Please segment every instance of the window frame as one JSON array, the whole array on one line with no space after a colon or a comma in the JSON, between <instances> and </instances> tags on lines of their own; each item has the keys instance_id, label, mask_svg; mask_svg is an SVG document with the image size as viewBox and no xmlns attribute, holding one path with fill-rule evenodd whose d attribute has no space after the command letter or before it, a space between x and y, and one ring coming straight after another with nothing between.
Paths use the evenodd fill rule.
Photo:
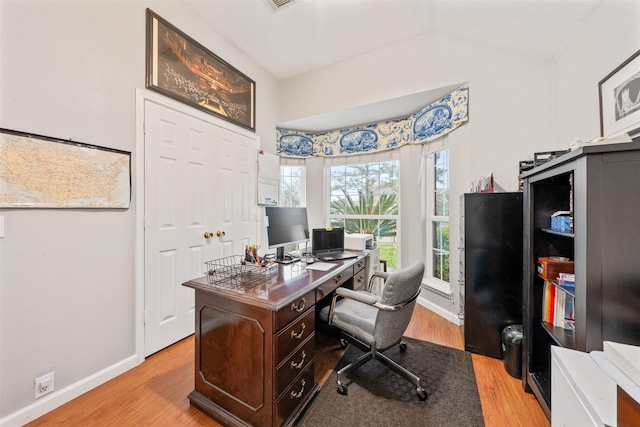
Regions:
<instances>
[{"instance_id":1,"label":"window frame","mask_svg":"<svg viewBox=\"0 0 640 427\"><path fill-rule=\"evenodd\" d=\"M278 192L278 206L285 207L307 207L306 192L307 181L306 172L306 163L303 161L298 161L280 158L279 167ZM300 189L299 187L300 195L300 205L292 205L288 203L284 203L285 199L283 193L283 172L285 168L300 168ZM284 247L285 253L286 253L298 250L306 246L299 243L294 243Z\"/></svg>"},{"instance_id":2,"label":"window frame","mask_svg":"<svg viewBox=\"0 0 640 427\"><path fill-rule=\"evenodd\" d=\"M382 215L378 214L366 216L367 218L379 220L383 220L387 219L395 221L396 225L396 233L395 237L396 251L396 261L400 266L401 258L401 243L402 239L401 226L401 214L402 210L401 189L401 162L399 150L391 150L380 153L347 156L332 158L326 158L324 164L325 186L325 225L330 227L332 219L351 219L364 218L360 215L344 214L331 214L331 207L332 194L331 187L331 168L335 166L344 166L368 163L378 163L392 161L397 162L397 174L396 178L397 186L396 198L399 212L395 215ZM377 242L377 235L374 237Z\"/></svg>"},{"instance_id":3,"label":"window frame","mask_svg":"<svg viewBox=\"0 0 640 427\"><path fill-rule=\"evenodd\" d=\"M278 205L285 207L306 207L306 164L290 163L280 163L279 196L279 200ZM283 191L284 172L285 168L300 168L300 186L299 191L300 201L299 205L292 205L288 203L285 204L285 199ZM294 175L289 175L287 176L291 177Z\"/></svg>"},{"instance_id":4,"label":"window frame","mask_svg":"<svg viewBox=\"0 0 640 427\"><path fill-rule=\"evenodd\" d=\"M451 234L449 233L449 246L448 250L449 266L449 281L446 281L433 275L434 265L433 252L434 254L434 235L435 231L434 222L447 223L451 231L451 202L450 198L451 188L450 174L451 170L451 153L450 148L446 147L439 147L428 153L425 157L425 165L426 177L425 194L426 230L425 241L426 245L425 250L425 269L424 284L441 292L447 294L451 294L452 290L451 277ZM447 150L447 209L448 215L435 215L436 190L435 169L435 154Z\"/></svg>"}]
</instances>

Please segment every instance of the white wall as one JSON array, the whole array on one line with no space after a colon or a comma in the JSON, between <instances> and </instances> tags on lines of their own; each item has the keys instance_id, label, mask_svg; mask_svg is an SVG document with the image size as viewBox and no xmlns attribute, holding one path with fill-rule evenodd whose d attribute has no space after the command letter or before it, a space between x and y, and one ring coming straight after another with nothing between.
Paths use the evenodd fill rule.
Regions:
<instances>
[{"instance_id":1,"label":"white wall","mask_svg":"<svg viewBox=\"0 0 640 427\"><path fill-rule=\"evenodd\" d=\"M640 3L632 0L603 0L590 19L560 56L554 61L536 60L487 47L432 34L382 49L288 80L282 84L282 122L349 108L468 81L470 89L469 122L447 136L431 144L438 146L448 146L451 151L450 233L451 245L451 281L454 293L453 302L436 294L423 293L430 307L454 321L460 306L458 281L459 275L459 196L469 190L470 182L482 175L493 172L498 187L505 191L516 191L518 187L518 161L532 158L535 152L568 149L571 138L593 139L599 136L598 101L598 82L639 48L640 28L637 24L640 13ZM414 236L420 235L412 223L411 228L403 226L402 240L403 259L413 258L418 247ZM403 195L401 210L412 216L421 209L418 186L413 186ZM415 170L419 156L411 154L402 157L412 163L403 167L402 172Z\"/></svg>"},{"instance_id":2,"label":"white wall","mask_svg":"<svg viewBox=\"0 0 640 427\"><path fill-rule=\"evenodd\" d=\"M606 0L600 6L554 65L553 140L561 142L568 141L575 137L585 140L591 140L600 137L599 118L598 83L633 54L640 49L640 2L632 0L614 1Z\"/></svg>"},{"instance_id":3,"label":"white wall","mask_svg":"<svg viewBox=\"0 0 640 427\"><path fill-rule=\"evenodd\" d=\"M458 313L458 296L459 196L469 189L471 181L486 173L493 172L499 185L507 191L516 191L518 187L518 162L533 156L533 152L546 150L551 144L551 62L533 60L475 44L455 40L444 36L431 34L375 51L287 81L282 84L283 106L283 121L326 113L456 84L468 82L470 90L469 122L446 136L432 143L434 147L448 146L451 151L451 191L450 195L451 235L451 277L454 289L454 301L434 295L426 297L445 313ZM402 264L424 256L424 223L419 178L421 155L418 147L402 147L407 152L402 154L401 237ZM434 99L425 99L425 105L429 104ZM308 191L308 201L313 195Z\"/></svg>"},{"instance_id":4,"label":"white wall","mask_svg":"<svg viewBox=\"0 0 640 427\"><path fill-rule=\"evenodd\" d=\"M455 40L443 35L430 34L400 43L288 80L282 84L282 120L287 121L349 108L457 84L468 82L470 89L470 114L471 140L464 141L472 152L474 159L469 171L473 178L492 170L498 174L498 179L505 188L515 190L517 186L518 161L533 153L535 145L550 139L551 62L533 60L475 44ZM511 170L499 166L512 159L514 164ZM426 99L425 106L434 100Z\"/></svg>"},{"instance_id":5,"label":"white wall","mask_svg":"<svg viewBox=\"0 0 640 427\"><path fill-rule=\"evenodd\" d=\"M141 320L136 318L135 281L136 189L134 185L131 208L124 210L91 210L5 209L0 213L5 223L5 236L0 243L0 425L20 425L44 410L60 404L60 400L86 389L136 363L136 327ZM0 0L0 127L73 140L132 152L133 180L135 185L136 145L135 89L145 85L145 7L150 8L256 81L257 95L257 133L272 149L279 102L277 81L181 3L160 1L16 1ZM55 370L55 392L35 402L33 382L36 375Z\"/></svg>"}]
</instances>

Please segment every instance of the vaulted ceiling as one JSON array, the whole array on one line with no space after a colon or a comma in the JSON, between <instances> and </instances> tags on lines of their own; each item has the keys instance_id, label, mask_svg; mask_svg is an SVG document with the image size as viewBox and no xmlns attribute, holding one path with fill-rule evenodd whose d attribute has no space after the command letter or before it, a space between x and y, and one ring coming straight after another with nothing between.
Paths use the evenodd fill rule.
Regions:
<instances>
[{"instance_id":1,"label":"vaulted ceiling","mask_svg":"<svg viewBox=\"0 0 640 427\"><path fill-rule=\"evenodd\" d=\"M294 0L274 11L265 0L185 0L203 19L280 81L395 43L425 34L436 33L536 58L551 60L561 52L576 31L603 0ZM399 117L409 108L413 98L407 97L395 101ZM308 124L317 127L335 126L335 119L345 115L341 113L333 119L325 117L325 123ZM363 112L354 110L349 113L355 116ZM432 101L441 95L433 93ZM415 97L416 102L425 98ZM385 105L387 115L389 106Z\"/></svg>"}]
</instances>

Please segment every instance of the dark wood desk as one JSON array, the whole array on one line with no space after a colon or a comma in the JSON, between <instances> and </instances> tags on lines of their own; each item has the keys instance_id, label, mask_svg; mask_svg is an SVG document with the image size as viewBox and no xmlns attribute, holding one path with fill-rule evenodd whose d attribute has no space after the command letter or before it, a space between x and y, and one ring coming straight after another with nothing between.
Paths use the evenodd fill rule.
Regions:
<instances>
[{"instance_id":1,"label":"dark wood desk","mask_svg":"<svg viewBox=\"0 0 640 427\"><path fill-rule=\"evenodd\" d=\"M189 395L190 403L224 425L237 426L272 426L291 425L317 390L314 374L314 342L317 316L316 306L328 304L333 291L340 285L359 290L365 283L365 255L355 259L333 262L336 266L329 271L307 270L297 265L280 265L277 274L266 283L247 290L231 289L222 285L210 284L207 276L189 281L182 285L195 289L195 390Z\"/></svg>"}]
</instances>

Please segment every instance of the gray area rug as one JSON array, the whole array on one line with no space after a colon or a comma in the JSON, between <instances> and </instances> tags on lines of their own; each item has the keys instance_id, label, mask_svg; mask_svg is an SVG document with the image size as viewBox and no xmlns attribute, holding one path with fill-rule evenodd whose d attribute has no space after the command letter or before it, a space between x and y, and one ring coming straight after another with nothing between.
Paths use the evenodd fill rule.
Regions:
<instances>
[{"instance_id":1,"label":"gray area rug","mask_svg":"<svg viewBox=\"0 0 640 427\"><path fill-rule=\"evenodd\" d=\"M302 427L329 426L431 426L483 427L484 421L471 356L466 352L415 339L404 338L408 350L401 353L398 346L388 349L385 354L420 377L423 387L429 392L427 401L418 400L414 385L376 360L372 360L349 374L345 381L348 386L348 396L337 394L335 371L329 378L295 425ZM359 357L363 352L351 344L336 367L337 370Z\"/></svg>"}]
</instances>

